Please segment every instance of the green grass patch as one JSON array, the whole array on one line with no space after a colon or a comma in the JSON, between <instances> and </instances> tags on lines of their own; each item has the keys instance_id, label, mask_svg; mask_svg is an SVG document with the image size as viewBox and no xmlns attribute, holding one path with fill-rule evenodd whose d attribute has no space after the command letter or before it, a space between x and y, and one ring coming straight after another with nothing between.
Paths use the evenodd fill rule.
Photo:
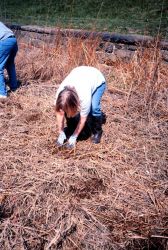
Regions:
<instances>
[{"instance_id":1,"label":"green grass patch","mask_svg":"<svg viewBox=\"0 0 168 250\"><path fill-rule=\"evenodd\" d=\"M3 21L28 25L57 26L67 28L94 29L99 31L106 30L111 32L132 33L146 34L155 35L159 33L165 38L167 37L168 27L167 28L168 20L168 4L167 0L127 0L123 1L119 0L90 0L86 1L82 0L64 0L66 1L58 0L36 0L32 1L28 0L27 1L17 0L1 0L0 5L0 19Z\"/></svg>"}]
</instances>

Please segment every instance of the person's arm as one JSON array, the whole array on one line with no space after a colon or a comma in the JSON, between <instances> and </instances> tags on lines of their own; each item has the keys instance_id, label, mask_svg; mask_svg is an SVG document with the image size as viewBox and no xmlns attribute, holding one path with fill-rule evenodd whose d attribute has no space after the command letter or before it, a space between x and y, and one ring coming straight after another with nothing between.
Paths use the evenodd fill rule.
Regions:
<instances>
[{"instance_id":1,"label":"person's arm","mask_svg":"<svg viewBox=\"0 0 168 250\"><path fill-rule=\"evenodd\" d=\"M64 130L64 118L65 120L64 116L64 112L62 111L58 112L56 112L56 117L57 121L58 131L59 133Z\"/></svg>"},{"instance_id":2,"label":"person's arm","mask_svg":"<svg viewBox=\"0 0 168 250\"><path fill-rule=\"evenodd\" d=\"M59 147L63 146L64 143L66 139L66 135L64 131L64 118L65 120L64 116L64 112L60 111L62 112L56 112L56 114L58 129L59 135L56 142L56 145Z\"/></svg>"},{"instance_id":3,"label":"person's arm","mask_svg":"<svg viewBox=\"0 0 168 250\"><path fill-rule=\"evenodd\" d=\"M87 119L87 115L86 117L81 116L78 124L73 134L77 136L78 138L78 136L82 130L84 126Z\"/></svg>"},{"instance_id":4,"label":"person's arm","mask_svg":"<svg viewBox=\"0 0 168 250\"><path fill-rule=\"evenodd\" d=\"M78 124L73 134L74 135L71 135L68 141L68 143L67 148L70 148L71 149L75 147L76 142L77 138L84 126L86 121L87 117L80 117L79 123Z\"/></svg>"}]
</instances>

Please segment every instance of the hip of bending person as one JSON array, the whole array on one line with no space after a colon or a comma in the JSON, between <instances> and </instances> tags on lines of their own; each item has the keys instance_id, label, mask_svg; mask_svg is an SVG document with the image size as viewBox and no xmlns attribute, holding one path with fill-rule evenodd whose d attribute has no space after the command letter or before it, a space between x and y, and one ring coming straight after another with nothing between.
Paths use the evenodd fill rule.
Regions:
<instances>
[{"instance_id":1,"label":"hip of bending person","mask_svg":"<svg viewBox=\"0 0 168 250\"><path fill-rule=\"evenodd\" d=\"M62 146L67 141L66 145L69 149L75 147L77 140L85 126L88 116L92 117L91 118L91 139L93 143L100 143L101 138L103 130L102 129L102 118L101 103L101 99L106 87L106 82L105 78L101 72L97 69L93 67L87 66L80 66L73 69L70 73L63 81L60 85L57 91L55 100L56 120L57 118L58 133L59 135L56 142L57 146ZM71 135L67 136L65 132L65 121L69 118L76 119L77 115L79 118L73 130L73 132Z\"/></svg>"},{"instance_id":2,"label":"hip of bending person","mask_svg":"<svg viewBox=\"0 0 168 250\"><path fill-rule=\"evenodd\" d=\"M18 49L17 41L15 37L13 32L1 22L0 23L0 98L6 98L7 96L7 91L5 79L4 75L4 71L6 68L9 78L9 86L11 91L15 91L18 87L18 85L16 77L15 62L14 64L15 57L17 53Z\"/></svg>"}]
</instances>

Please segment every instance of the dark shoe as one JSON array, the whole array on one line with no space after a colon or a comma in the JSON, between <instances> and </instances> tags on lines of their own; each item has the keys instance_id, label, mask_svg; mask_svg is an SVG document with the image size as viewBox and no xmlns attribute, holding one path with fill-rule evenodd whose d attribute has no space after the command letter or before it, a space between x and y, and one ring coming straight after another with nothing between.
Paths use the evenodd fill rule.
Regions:
<instances>
[{"instance_id":1,"label":"dark shoe","mask_svg":"<svg viewBox=\"0 0 168 250\"><path fill-rule=\"evenodd\" d=\"M102 131L101 131L97 133L92 135L91 137L91 141L95 144L96 144L100 143L102 135Z\"/></svg>"},{"instance_id":2,"label":"dark shoe","mask_svg":"<svg viewBox=\"0 0 168 250\"><path fill-rule=\"evenodd\" d=\"M7 95L1 95L0 93L0 99L6 99L7 97Z\"/></svg>"}]
</instances>

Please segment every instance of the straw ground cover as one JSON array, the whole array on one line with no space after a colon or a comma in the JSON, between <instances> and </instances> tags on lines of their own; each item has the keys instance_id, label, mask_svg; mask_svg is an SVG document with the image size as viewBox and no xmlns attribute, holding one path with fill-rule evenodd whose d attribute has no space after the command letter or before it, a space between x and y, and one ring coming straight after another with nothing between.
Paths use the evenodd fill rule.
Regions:
<instances>
[{"instance_id":1,"label":"straw ground cover","mask_svg":"<svg viewBox=\"0 0 168 250\"><path fill-rule=\"evenodd\" d=\"M22 84L18 91L10 94L9 100L0 102L0 137L1 141L0 154L0 248L5 250L12 249L130 249L166 249L168 236L168 217L167 208L168 202L167 137L168 119L167 108L168 66L162 62L159 53L159 48L155 46L149 50L140 49L132 60L126 63L118 60L110 65L98 63L96 52L98 41L66 39L66 43L59 38L55 45L51 47L47 46L36 48L18 38L20 50L17 57L17 67L18 77ZM58 150L55 146L55 140L57 135L54 109L53 105L55 92L59 84L72 68L80 64L92 65L99 68L105 75L107 80L107 89L102 101L102 110L106 113L107 118L101 143L97 145L93 145L90 140L78 142L75 151Z\"/></svg>"}]
</instances>

